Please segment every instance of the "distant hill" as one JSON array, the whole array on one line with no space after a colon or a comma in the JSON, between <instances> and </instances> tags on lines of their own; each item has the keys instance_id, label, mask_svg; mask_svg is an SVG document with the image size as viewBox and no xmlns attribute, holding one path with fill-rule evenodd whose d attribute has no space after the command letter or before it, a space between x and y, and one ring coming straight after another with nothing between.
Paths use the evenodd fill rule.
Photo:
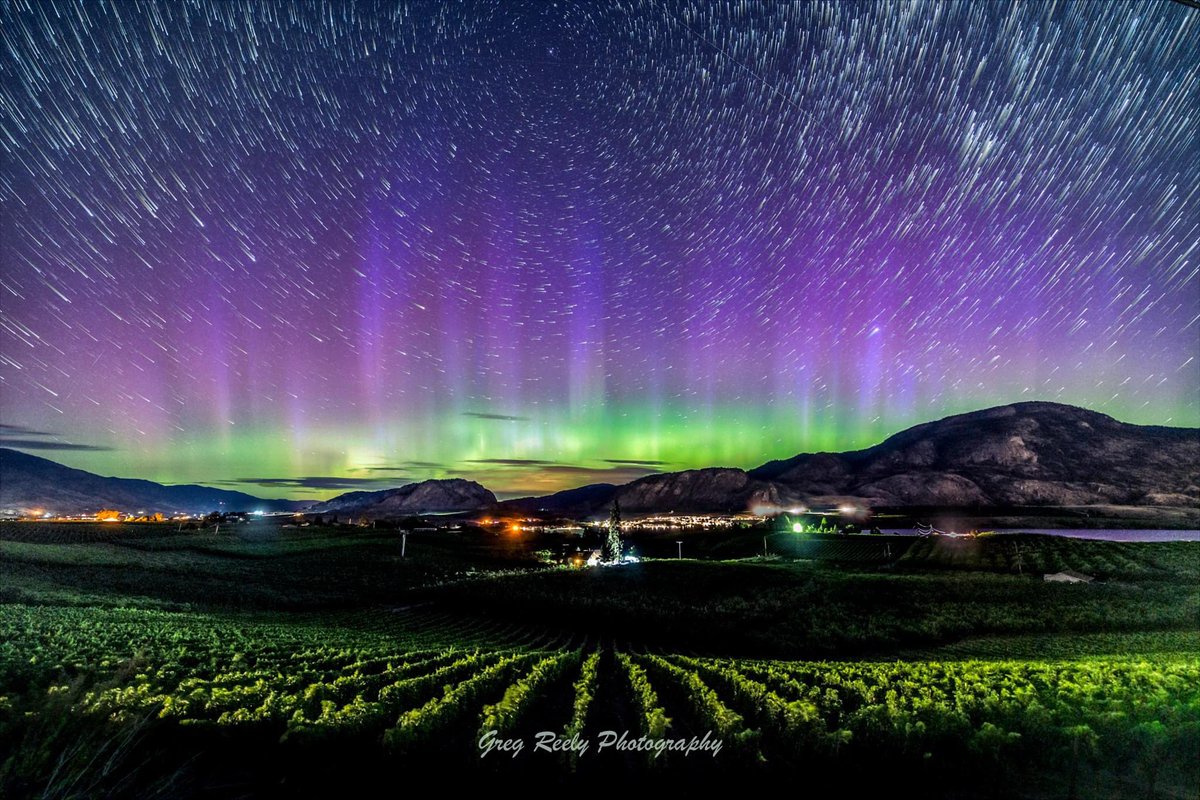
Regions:
<instances>
[{"instance_id":1,"label":"distant hill","mask_svg":"<svg viewBox=\"0 0 1200 800\"><path fill-rule=\"evenodd\" d=\"M585 516L600 508L607 508L611 503L612 498L618 488L617 484L597 483L562 491L548 495L522 498L504 501L498 504L497 509L499 513L541 514L558 515L569 517Z\"/></svg>"},{"instance_id":2,"label":"distant hill","mask_svg":"<svg viewBox=\"0 0 1200 800\"><path fill-rule=\"evenodd\" d=\"M1200 508L1200 430L1126 424L1103 414L1068 405L1045 402L1025 402L958 415L909 428L870 448L853 452L804 454L749 470L714 468L650 475L606 492L588 487L547 496L507 501L501 508L589 515L601 514L617 496L623 510L633 513L674 512L733 512L786 507L797 504L828 505L856 502L869 506L990 507L1102 505Z\"/></svg>"},{"instance_id":3,"label":"distant hill","mask_svg":"<svg viewBox=\"0 0 1200 800\"><path fill-rule=\"evenodd\" d=\"M961 508L1045 506L1132 506L1148 508L1200 509L1200 430L1128 424L1083 408L1047 402L1025 402L963 414L912 427L862 451L797 455L749 470L719 467L649 475L624 485L594 484L547 495L498 502L491 490L466 479L426 481L383 491L348 493L310 507L311 512L373 518L493 509L497 512L582 517L604 514L615 496L628 514L726 512L857 502L868 506ZM147 481L102 477L13 450L0 448L0 510L42 508L69 514L109 507L125 510L180 511L296 509L297 502L261 500L242 493L197 486L167 486Z\"/></svg>"},{"instance_id":4,"label":"distant hill","mask_svg":"<svg viewBox=\"0 0 1200 800\"><path fill-rule=\"evenodd\" d=\"M371 518L380 518L428 513L444 513L480 510L494 506L497 502L495 495L478 483L462 479L428 480L382 491L357 491L344 494L311 507L309 511L316 514L341 514Z\"/></svg>"},{"instance_id":5,"label":"distant hill","mask_svg":"<svg viewBox=\"0 0 1200 800\"><path fill-rule=\"evenodd\" d=\"M497 511L578 517L596 516L606 514L615 496L623 512L633 514L660 513L740 513L757 508L775 508L797 503L795 490L751 477L745 470L716 467L649 475L623 485L596 484L541 497L515 499L499 504Z\"/></svg>"},{"instance_id":6,"label":"distant hill","mask_svg":"<svg viewBox=\"0 0 1200 800\"><path fill-rule=\"evenodd\" d=\"M787 491L781 492L779 487L769 482L755 479L744 470L731 468L706 468L646 476L620 487L616 493L621 509L632 513L672 511L678 513L715 512L740 513L756 507L785 505L790 502Z\"/></svg>"},{"instance_id":7,"label":"distant hill","mask_svg":"<svg viewBox=\"0 0 1200 800\"><path fill-rule=\"evenodd\" d=\"M750 471L749 476L797 493L813 503L855 497L873 505L984 506L1103 505L1200 507L1200 430L1126 424L1100 413L1068 405L1045 402L1025 402L958 415L913 427L859 452L807 454L769 463Z\"/></svg>"},{"instance_id":8,"label":"distant hill","mask_svg":"<svg viewBox=\"0 0 1200 800\"><path fill-rule=\"evenodd\" d=\"M107 508L128 512L201 513L219 511L294 510L309 503L284 500L264 500L244 493L194 485L166 485L144 480L100 476L86 471L67 467L50 460L8 448L0 448L0 511L24 512L37 508L60 514L92 513Z\"/></svg>"}]
</instances>

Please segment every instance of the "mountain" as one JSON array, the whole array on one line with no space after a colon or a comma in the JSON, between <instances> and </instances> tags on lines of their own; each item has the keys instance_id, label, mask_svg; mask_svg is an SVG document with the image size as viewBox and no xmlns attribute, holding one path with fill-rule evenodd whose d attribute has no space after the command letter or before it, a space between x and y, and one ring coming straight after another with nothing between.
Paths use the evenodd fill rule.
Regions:
<instances>
[{"instance_id":1,"label":"mountain","mask_svg":"<svg viewBox=\"0 0 1200 800\"><path fill-rule=\"evenodd\" d=\"M603 483L589 485L544 496L514 499L498 503L496 513L518 513L583 517L606 513L616 496L622 510L632 513L679 512L740 512L757 505L777 505L782 502L778 487L768 482L752 480L744 470L731 468L707 468L669 473L652 474L619 486Z\"/></svg>"},{"instance_id":2,"label":"mountain","mask_svg":"<svg viewBox=\"0 0 1200 800\"><path fill-rule=\"evenodd\" d=\"M357 491L344 494L311 507L308 512L316 514L340 514L377 518L426 513L443 513L480 510L496 505L497 499L493 493L478 483L462 479L428 480L382 491Z\"/></svg>"},{"instance_id":3,"label":"mountain","mask_svg":"<svg viewBox=\"0 0 1200 800\"><path fill-rule=\"evenodd\" d=\"M577 517L597 516L607 513L615 496L622 511L634 514L657 513L739 513L758 507L776 507L794 502L794 490L768 482L754 479L744 470L733 468L706 468L649 475L623 485L595 484L540 497L523 498L506 501L497 505L496 512L538 513Z\"/></svg>"},{"instance_id":4,"label":"mountain","mask_svg":"<svg viewBox=\"0 0 1200 800\"><path fill-rule=\"evenodd\" d=\"M787 501L781 494L781 488L769 482L755 479L744 470L731 468L707 468L646 476L618 488L617 498L622 510L634 513L669 511L679 513L716 512L739 513L756 507L784 505Z\"/></svg>"},{"instance_id":5,"label":"mountain","mask_svg":"<svg viewBox=\"0 0 1200 800\"><path fill-rule=\"evenodd\" d=\"M1054 403L1028 401L954 416L909 428L872 447L852 452L806 454L765 464L755 469L711 468L649 475L624 485L594 484L550 495L497 502L494 494L479 484L462 479L426 481L384 491L348 493L309 508L314 513L375 517L483 510L582 517L605 513L615 496L626 513L738 512L806 504L813 506L855 502L870 506L1004 507L1021 506L1138 506L1148 508L1200 509L1200 429L1131 425L1090 410ZM167 486L147 481L102 477L21 452L0 447L0 510L42 508L61 513L96 511L103 507L153 512L270 509L293 510L296 502L262 500L243 493L198 486Z\"/></svg>"},{"instance_id":6,"label":"mountain","mask_svg":"<svg viewBox=\"0 0 1200 800\"><path fill-rule=\"evenodd\" d=\"M862 451L804 454L751 469L713 468L650 475L615 488L602 484L545 496L506 501L498 509L592 517L605 512L616 495L623 511L634 513L736 512L777 509L803 504L814 506L859 503L870 507L897 506L982 507L1104 505L1200 508L1200 430L1126 424L1091 410L1049 402L1024 402L963 414L912 427Z\"/></svg>"},{"instance_id":7,"label":"mountain","mask_svg":"<svg viewBox=\"0 0 1200 800\"><path fill-rule=\"evenodd\" d=\"M750 477L798 494L811 504L856 499L875 506L1061 506L1106 504L1152 506L1200 507L1200 430L1127 424L1091 410L1050 402L1025 402L954 416L909 428L868 449L844 453L819 453L771 462L749 472Z\"/></svg>"},{"instance_id":8,"label":"mountain","mask_svg":"<svg viewBox=\"0 0 1200 800\"><path fill-rule=\"evenodd\" d=\"M8 448L0 448L0 511L26 512L37 508L58 514L92 513L107 508L128 512L199 513L218 511L292 510L307 504L284 500L264 500L244 493L194 485L166 485L144 480L100 476L86 471L67 467L50 460Z\"/></svg>"},{"instance_id":9,"label":"mountain","mask_svg":"<svg viewBox=\"0 0 1200 800\"><path fill-rule=\"evenodd\" d=\"M506 513L533 514L539 513L575 517L584 516L595 512L598 508L608 508L618 487L614 484L597 483L558 492L550 495L520 498L500 502L496 509L497 513Z\"/></svg>"}]
</instances>

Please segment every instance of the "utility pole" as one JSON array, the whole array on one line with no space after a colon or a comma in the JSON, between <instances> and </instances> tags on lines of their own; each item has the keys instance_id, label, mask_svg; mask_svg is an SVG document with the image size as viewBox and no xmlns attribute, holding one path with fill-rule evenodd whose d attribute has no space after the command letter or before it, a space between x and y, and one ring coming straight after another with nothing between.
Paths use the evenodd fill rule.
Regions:
<instances>
[{"instance_id":1,"label":"utility pole","mask_svg":"<svg viewBox=\"0 0 1200 800\"><path fill-rule=\"evenodd\" d=\"M402 545L401 558L406 558L406 547L407 535L408 531L404 530L402 533Z\"/></svg>"}]
</instances>

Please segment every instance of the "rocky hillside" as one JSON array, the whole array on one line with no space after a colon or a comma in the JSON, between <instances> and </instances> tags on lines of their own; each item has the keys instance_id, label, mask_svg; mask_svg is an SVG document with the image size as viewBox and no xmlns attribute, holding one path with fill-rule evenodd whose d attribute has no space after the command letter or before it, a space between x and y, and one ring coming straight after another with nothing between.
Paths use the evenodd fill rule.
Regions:
<instances>
[{"instance_id":1,"label":"rocky hillside","mask_svg":"<svg viewBox=\"0 0 1200 800\"><path fill-rule=\"evenodd\" d=\"M495 505L497 501L493 493L478 483L462 479L429 480L392 489L368 492L360 491L347 493L311 507L309 513L324 514L340 514L373 518L381 518L426 513L442 513L481 510Z\"/></svg>"},{"instance_id":2,"label":"rocky hillside","mask_svg":"<svg viewBox=\"0 0 1200 800\"><path fill-rule=\"evenodd\" d=\"M911 428L861 452L808 454L769 463L750 472L749 477L800 493L811 502L857 497L873 505L999 506L1044 505L1062 506L1104 504L1162 506L1200 506L1200 430L1126 424L1100 413L1067 405L1031 401L959 415Z\"/></svg>"},{"instance_id":3,"label":"rocky hillside","mask_svg":"<svg viewBox=\"0 0 1200 800\"><path fill-rule=\"evenodd\" d=\"M496 508L497 514L535 514L570 517L583 517L610 506L614 495L620 486L607 483L597 483L562 491L548 495L521 498L503 501Z\"/></svg>"},{"instance_id":4,"label":"rocky hillside","mask_svg":"<svg viewBox=\"0 0 1200 800\"><path fill-rule=\"evenodd\" d=\"M476 482L459 479L426 481L383 491L349 493L311 507L314 513L377 518L429 513L485 510L584 517L605 513L615 496L627 513L729 512L854 501L873 506L1007 507L1018 506L1131 506L1147 508L1200 509L1200 430L1131 425L1092 411L1062 404L1031 402L998 407L918 425L862 451L800 455L752 469L712 468L650 475L621 486L595 484L540 497L497 502L494 494ZM17 451L0 448L0 511L42 508L61 513L94 511L104 507L152 512L268 509L296 507L288 501L266 501L241 493L196 486L167 486L147 481L102 477Z\"/></svg>"},{"instance_id":5,"label":"rocky hillside","mask_svg":"<svg viewBox=\"0 0 1200 800\"><path fill-rule=\"evenodd\" d=\"M716 512L739 513L755 507L784 505L792 501L796 493L792 489L752 478L744 470L732 468L708 468L645 476L625 485L595 484L550 495L506 501L498 505L497 512L536 513L577 517L605 515L616 497L623 512L634 514L653 513L691 513Z\"/></svg>"},{"instance_id":6,"label":"rocky hillside","mask_svg":"<svg viewBox=\"0 0 1200 800\"><path fill-rule=\"evenodd\" d=\"M738 513L757 506L785 504L780 487L769 482L754 479L744 470L729 468L707 468L646 476L619 488L616 494L622 509L633 513L648 512L725 512Z\"/></svg>"}]
</instances>

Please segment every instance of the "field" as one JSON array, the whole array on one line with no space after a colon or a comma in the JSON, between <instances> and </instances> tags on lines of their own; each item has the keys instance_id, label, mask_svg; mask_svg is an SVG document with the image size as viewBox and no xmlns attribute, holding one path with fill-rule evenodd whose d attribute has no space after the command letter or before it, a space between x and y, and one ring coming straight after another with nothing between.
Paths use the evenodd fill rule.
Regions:
<instances>
[{"instance_id":1,"label":"field","mask_svg":"<svg viewBox=\"0 0 1200 800\"><path fill-rule=\"evenodd\" d=\"M1200 546L1023 540L1019 566L1011 564L1012 539L912 543L878 559L877 536L802 543L803 554L784 554L782 541L759 560L663 560L592 571L540 566L535 553L565 542L464 531L410 534L404 559L396 532L343 528L176 530L164 526L0 525L0 797L267 796L403 789L405 779L423 773L449 786L532 780L558 785L741 786L757 780L786 780L814 792L882 790L927 796L1194 797L1200 784L1200 595L1195 578ZM1103 578L1089 586L1046 585L1034 571L1062 564ZM737 532L690 540L699 554L733 552L749 543ZM628 732L621 747L604 732Z\"/></svg>"}]
</instances>

